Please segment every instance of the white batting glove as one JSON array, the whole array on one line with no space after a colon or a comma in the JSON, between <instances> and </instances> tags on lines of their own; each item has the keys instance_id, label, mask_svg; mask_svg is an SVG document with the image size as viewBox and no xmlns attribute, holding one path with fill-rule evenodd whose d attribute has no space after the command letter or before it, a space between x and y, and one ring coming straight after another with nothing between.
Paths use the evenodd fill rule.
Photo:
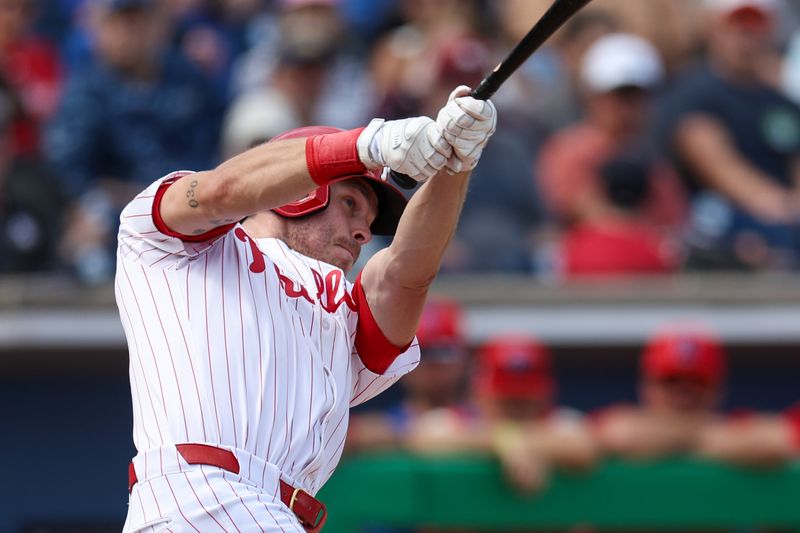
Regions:
<instances>
[{"instance_id":1,"label":"white batting glove","mask_svg":"<svg viewBox=\"0 0 800 533\"><path fill-rule=\"evenodd\" d=\"M496 129L497 113L494 104L488 100L478 100L468 95L472 89L463 85L456 88L450 95L447 103L440 111L437 117L437 124L443 131L444 137L453 148L453 154L448 160L446 166L449 172L454 173L470 171L477 165L484 147Z\"/></svg>"},{"instance_id":2,"label":"white batting glove","mask_svg":"<svg viewBox=\"0 0 800 533\"><path fill-rule=\"evenodd\" d=\"M409 176L420 182L427 180L443 168L452 154L452 147L444 138L440 129L434 121L428 117L416 117L407 119L390 121L380 119L373 119L360 135L357 141L357 148L360 160L370 169L385 167Z\"/></svg>"}]
</instances>

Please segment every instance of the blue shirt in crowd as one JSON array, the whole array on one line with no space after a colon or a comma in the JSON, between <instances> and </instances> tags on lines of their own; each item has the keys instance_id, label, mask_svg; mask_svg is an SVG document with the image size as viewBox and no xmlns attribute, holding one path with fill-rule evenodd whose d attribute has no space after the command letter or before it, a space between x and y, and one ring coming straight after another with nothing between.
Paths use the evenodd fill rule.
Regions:
<instances>
[{"instance_id":1,"label":"blue shirt in crowd","mask_svg":"<svg viewBox=\"0 0 800 533\"><path fill-rule=\"evenodd\" d=\"M692 196L692 231L711 248L731 248L735 237L745 231L759 234L769 246L785 250L796 257L800 249L797 228L779 224L767 224L755 218L716 192L705 188L704 183L675 151L674 138L675 130L681 119L692 114L701 114L713 117L724 127L738 153L753 166L788 188L792 187L792 169L800 154L800 108L776 89L754 80L750 83L736 83L719 76L709 66L704 66L678 82L666 95L662 103L660 129L667 150L672 156Z\"/></svg>"},{"instance_id":2,"label":"blue shirt in crowd","mask_svg":"<svg viewBox=\"0 0 800 533\"><path fill-rule=\"evenodd\" d=\"M60 108L47 130L45 140L47 153L62 178L67 194L74 198L86 192L96 179L113 178L144 186L170 171L178 169L200 170L209 168L217 162L217 143L224 107L202 76L188 63L176 55L164 55L156 78L148 83L133 81L98 61L92 61L73 72L68 79Z\"/></svg>"}]
</instances>

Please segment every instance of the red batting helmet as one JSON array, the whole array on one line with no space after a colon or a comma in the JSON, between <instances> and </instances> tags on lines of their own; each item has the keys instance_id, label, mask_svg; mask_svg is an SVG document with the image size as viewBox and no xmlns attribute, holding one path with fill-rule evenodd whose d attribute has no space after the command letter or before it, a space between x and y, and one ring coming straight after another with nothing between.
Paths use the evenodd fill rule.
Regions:
<instances>
[{"instance_id":1,"label":"red batting helmet","mask_svg":"<svg viewBox=\"0 0 800 533\"><path fill-rule=\"evenodd\" d=\"M407 202L406 198L401 191L388 182L382 179L380 170L371 171L367 170L365 174L343 177L334 180L330 183L358 177L364 178L375 190L378 200L378 213L370 228L372 233L378 235L393 235ZM301 199L273 209L279 215L290 218L297 218L315 213L326 208L329 202L330 184L323 186L319 186L312 193ZM318 135L342 132L342 129L325 126L308 126L294 129L284 132L272 138L270 142L280 140L309 137Z\"/></svg>"}]
</instances>

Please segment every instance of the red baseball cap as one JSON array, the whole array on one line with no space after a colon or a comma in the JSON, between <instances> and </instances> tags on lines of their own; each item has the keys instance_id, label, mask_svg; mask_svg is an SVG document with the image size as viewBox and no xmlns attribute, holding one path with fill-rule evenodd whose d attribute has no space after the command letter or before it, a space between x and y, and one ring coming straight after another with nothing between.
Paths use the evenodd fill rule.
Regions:
<instances>
[{"instance_id":1,"label":"red baseball cap","mask_svg":"<svg viewBox=\"0 0 800 533\"><path fill-rule=\"evenodd\" d=\"M454 300L437 296L429 299L424 308L417 331L417 338L422 346L463 344L462 322L463 318L460 305Z\"/></svg>"},{"instance_id":2,"label":"red baseball cap","mask_svg":"<svg viewBox=\"0 0 800 533\"><path fill-rule=\"evenodd\" d=\"M549 398L554 394L555 384L552 376L549 350L533 338L517 336L505 336L492 339L480 346L477 353L477 367L475 379L475 389L479 394L492 397L544 399Z\"/></svg>"},{"instance_id":3,"label":"red baseball cap","mask_svg":"<svg viewBox=\"0 0 800 533\"><path fill-rule=\"evenodd\" d=\"M706 0L706 5L719 16L730 23L743 28L758 32L766 32L773 26L779 6L775 0Z\"/></svg>"},{"instance_id":4,"label":"red baseball cap","mask_svg":"<svg viewBox=\"0 0 800 533\"><path fill-rule=\"evenodd\" d=\"M656 334L648 343L644 352L641 364L641 369L644 376L655 379L661 379L679 377L694 379L708 385L717 385L723 378L726 368L726 360L724 348L718 339L708 332L697 330L671 330Z\"/></svg>"}]
</instances>

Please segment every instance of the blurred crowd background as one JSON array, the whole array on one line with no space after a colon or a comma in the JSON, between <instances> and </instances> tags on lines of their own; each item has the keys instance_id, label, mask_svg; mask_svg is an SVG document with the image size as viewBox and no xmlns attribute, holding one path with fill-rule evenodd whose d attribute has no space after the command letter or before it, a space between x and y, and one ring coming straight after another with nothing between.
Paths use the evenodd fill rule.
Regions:
<instances>
[{"instance_id":1,"label":"blurred crowd background","mask_svg":"<svg viewBox=\"0 0 800 533\"><path fill-rule=\"evenodd\" d=\"M286 129L311 123L354 128L377 116L392 118L435 113L457 84L474 85L520 38L549 4L535 0L0 0L0 199L0 272L52 271L66 273L89 285L111 279L118 212L133 194L171 169L205 169ZM443 272L509 272L549 279L704 270L795 270L799 263L800 179L800 38L796 32L800 2L773 0L595 0L522 67L495 96L501 124L475 175L456 239L446 258Z\"/></svg>"},{"instance_id":2,"label":"blurred crowd background","mask_svg":"<svg viewBox=\"0 0 800 533\"><path fill-rule=\"evenodd\" d=\"M114 274L117 221L122 207L144 187L171 170L202 170L291 128L315 123L354 129L377 117L434 116L457 84L476 85L549 7L548 0L0 0L0 276L33 274L76 283L82 288L107 287ZM594 0L515 73L493 98L499 112L499 126L475 172L458 231L445 259L441 275L504 273L535 284L679 275L686 272L793 273L800 269L800 0ZM438 297L427 308L419 330L424 362L391 393L354 414L347 451L402 450L427 455L469 451L496 455L510 485L524 492L546 491L553 468L589 471L605 457L658 458L679 454L749 466L774 467L796 459L800 444L796 346L732 348L715 332L698 322L668 323L621 359L606 352L561 359L535 335L536 325L469 343L461 303ZM104 446L69 451L116 470L96 473L122 479L131 448L127 377L121 372L92 382L5 378L0 393L5 417L25 428L3 444L9 450L45 450L53 434L91 436L104 424ZM79 486L105 488L87 504L65 494L47 516L89 517L96 508L107 522L124 515L124 481L117 494L82 472ZM18 490L0 485L0 496L31 524L38 512Z\"/></svg>"}]
</instances>

